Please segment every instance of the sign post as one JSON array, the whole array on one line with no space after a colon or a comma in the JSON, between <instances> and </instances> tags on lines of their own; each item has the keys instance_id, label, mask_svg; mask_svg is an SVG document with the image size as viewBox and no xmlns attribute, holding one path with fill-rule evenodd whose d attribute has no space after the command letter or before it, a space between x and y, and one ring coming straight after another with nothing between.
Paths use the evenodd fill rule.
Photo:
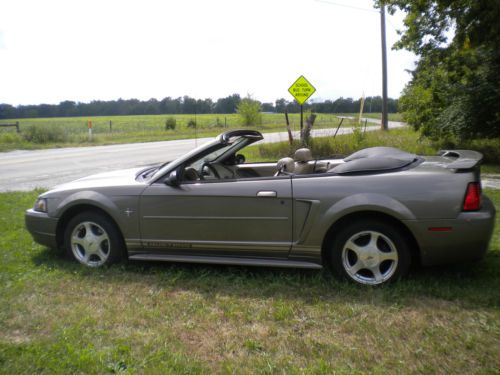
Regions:
<instances>
[{"instance_id":1,"label":"sign post","mask_svg":"<svg viewBox=\"0 0 500 375\"><path fill-rule=\"evenodd\" d=\"M303 105L309 98L309 97L313 95L316 90L312 85L305 77L301 75L290 87L288 90L289 92L295 99L300 106L300 129L302 134L303 126Z\"/></svg>"},{"instance_id":2,"label":"sign post","mask_svg":"<svg viewBox=\"0 0 500 375\"><path fill-rule=\"evenodd\" d=\"M91 143L92 139L92 121L89 119L87 123L88 127L89 140Z\"/></svg>"}]
</instances>

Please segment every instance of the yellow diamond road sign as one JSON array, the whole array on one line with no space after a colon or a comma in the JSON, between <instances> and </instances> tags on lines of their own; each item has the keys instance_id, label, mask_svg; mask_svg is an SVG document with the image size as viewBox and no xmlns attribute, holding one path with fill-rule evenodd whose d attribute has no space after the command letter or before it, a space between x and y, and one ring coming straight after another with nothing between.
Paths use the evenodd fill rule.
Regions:
<instances>
[{"instance_id":1,"label":"yellow diamond road sign","mask_svg":"<svg viewBox=\"0 0 500 375\"><path fill-rule=\"evenodd\" d=\"M316 90L311 84L304 76L300 76L290 87L288 90L290 93L296 100L302 106L307 100Z\"/></svg>"}]
</instances>

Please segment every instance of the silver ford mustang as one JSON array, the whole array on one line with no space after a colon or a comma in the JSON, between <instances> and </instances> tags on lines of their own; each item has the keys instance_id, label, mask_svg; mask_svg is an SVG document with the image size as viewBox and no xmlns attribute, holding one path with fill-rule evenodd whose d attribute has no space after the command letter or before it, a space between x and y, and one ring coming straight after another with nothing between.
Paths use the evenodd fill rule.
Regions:
<instances>
[{"instance_id":1,"label":"silver ford mustang","mask_svg":"<svg viewBox=\"0 0 500 375\"><path fill-rule=\"evenodd\" d=\"M377 147L361 150L343 159L313 160L309 149L299 149L292 158L284 158L274 163L246 163L240 149L264 138L258 131L236 130L227 132L172 162L158 166L99 174L60 186L41 195L32 209L26 211L26 225L36 242L54 248L62 248L83 265L94 267L110 264L126 257L130 259L245 265L314 268L330 267L337 275L361 284L377 285L396 280L405 274L412 262L428 265L479 259L485 254L493 231L495 210L491 202L481 191L479 166L482 154L462 149L443 151L438 156L422 157L389 147Z\"/></svg>"}]
</instances>

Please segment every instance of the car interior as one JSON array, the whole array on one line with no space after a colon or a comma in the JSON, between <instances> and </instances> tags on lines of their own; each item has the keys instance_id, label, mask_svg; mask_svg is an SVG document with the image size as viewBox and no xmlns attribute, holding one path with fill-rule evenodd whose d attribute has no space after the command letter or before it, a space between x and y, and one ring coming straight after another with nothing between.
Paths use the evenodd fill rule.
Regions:
<instances>
[{"instance_id":1,"label":"car interior","mask_svg":"<svg viewBox=\"0 0 500 375\"><path fill-rule=\"evenodd\" d=\"M308 148L301 148L296 151L293 158L289 157L282 158L276 162L245 163L245 157L241 154L232 153L228 155L222 155L214 160L205 157L202 162L198 160L186 166L184 170L183 177L184 181L216 180L225 179L258 178L297 175L304 175L324 173L334 166L344 162L338 159L326 160L319 160L313 159L311 152Z\"/></svg>"},{"instance_id":2,"label":"car interior","mask_svg":"<svg viewBox=\"0 0 500 375\"><path fill-rule=\"evenodd\" d=\"M293 157L285 157L275 162L246 163L245 157L238 152L246 146L254 142L256 137L250 136L237 136L224 139L224 142L209 149L202 155L184 165L180 180L186 182L232 180L247 178L268 178L284 176L304 177L312 175L330 174L341 175L365 173L381 173L410 168L422 161L420 157L395 148L387 147L374 147L361 150L341 159L314 159L309 148L301 148L295 151Z\"/></svg>"}]
</instances>

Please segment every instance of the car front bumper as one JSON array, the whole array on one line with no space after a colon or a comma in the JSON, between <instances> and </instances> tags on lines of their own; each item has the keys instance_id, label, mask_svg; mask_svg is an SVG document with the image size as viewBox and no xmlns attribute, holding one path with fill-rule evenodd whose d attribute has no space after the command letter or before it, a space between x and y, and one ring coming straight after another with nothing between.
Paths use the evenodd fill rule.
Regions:
<instances>
[{"instance_id":1,"label":"car front bumper","mask_svg":"<svg viewBox=\"0 0 500 375\"><path fill-rule=\"evenodd\" d=\"M49 217L46 213L34 211L33 209L28 209L25 214L25 221L26 227L32 236L35 242L48 247L53 248L57 247L56 233L58 221L58 219Z\"/></svg>"},{"instance_id":2,"label":"car front bumper","mask_svg":"<svg viewBox=\"0 0 500 375\"><path fill-rule=\"evenodd\" d=\"M421 263L424 265L434 265L448 263L469 261L481 259L486 253L492 235L495 222L495 207L487 197L483 196L483 204L481 210L472 212L462 212L456 219L405 221L405 223L414 235L420 249Z\"/></svg>"}]
</instances>

